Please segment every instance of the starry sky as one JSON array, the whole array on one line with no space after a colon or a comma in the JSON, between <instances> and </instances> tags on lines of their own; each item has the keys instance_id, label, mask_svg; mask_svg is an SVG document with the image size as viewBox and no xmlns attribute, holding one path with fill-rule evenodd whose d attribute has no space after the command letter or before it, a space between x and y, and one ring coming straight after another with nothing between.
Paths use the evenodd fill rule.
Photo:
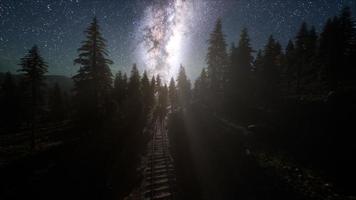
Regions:
<instances>
[{"instance_id":1,"label":"starry sky","mask_svg":"<svg viewBox=\"0 0 356 200\"><path fill-rule=\"evenodd\" d=\"M77 54L80 43L84 38L83 32L91 21L93 17L97 16L103 35L107 39L110 58L115 62L111 67L115 74L119 69L128 72L133 63L137 63L141 70L145 67L142 51L143 24L146 16L145 12L148 7L163 1L175 1L173 0L15 0L0 0L0 72L8 71L17 72L19 60L25 54L32 45L37 44L42 54L49 66L49 74L56 74L70 76L76 73L78 66L73 66L73 61ZM199 73L202 67L206 67L205 60L207 48L207 41L218 17L223 19L223 29L228 43L233 42L237 43L240 31L243 27L247 27L250 35L253 48L258 49L264 46L269 35L273 34L282 44L286 44L289 39L294 38L296 32L303 21L315 26L317 31L321 30L327 18L338 14L345 5L351 7L352 11L356 13L356 0L183 0L191 2L188 15L191 16L183 37L180 58L180 62L185 66L190 77L195 78Z\"/></svg>"}]
</instances>

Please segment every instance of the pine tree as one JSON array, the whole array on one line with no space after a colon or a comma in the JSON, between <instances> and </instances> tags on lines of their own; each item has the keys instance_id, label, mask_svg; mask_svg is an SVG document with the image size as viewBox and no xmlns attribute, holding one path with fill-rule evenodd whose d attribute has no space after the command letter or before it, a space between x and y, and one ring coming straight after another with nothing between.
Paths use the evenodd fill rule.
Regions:
<instances>
[{"instance_id":1,"label":"pine tree","mask_svg":"<svg viewBox=\"0 0 356 200\"><path fill-rule=\"evenodd\" d=\"M284 68L282 72L282 78L284 82L285 94L290 94L291 92L293 83L295 79L295 77L296 69L295 71L296 65L295 67L296 60L295 49L293 41L289 40L289 41L285 50L285 54L284 61L283 66L284 64Z\"/></svg>"},{"instance_id":2,"label":"pine tree","mask_svg":"<svg viewBox=\"0 0 356 200\"><path fill-rule=\"evenodd\" d=\"M132 68L131 73L129 80L128 87L128 95L127 100L125 106L126 110L126 114L128 118L127 120L130 122L134 122L134 121L139 119L142 115L143 109L142 95L141 86L141 79L140 74L137 68L136 64L134 64Z\"/></svg>"},{"instance_id":3,"label":"pine tree","mask_svg":"<svg viewBox=\"0 0 356 200\"><path fill-rule=\"evenodd\" d=\"M207 101L209 91L209 87L208 76L205 68L203 68L200 75L196 81L195 83L194 92L194 99L200 103L205 104L209 103Z\"/></svg>"},{"instance_id":4,"label":"pine tree","mask_svg":"<svg viewBox=\"0 0 356 200\"><path fill-rule=\"evenodd\" d=\"M268 106L278 103L276 101L280 91L280 79L281 71L280 73L281 65L281 46L278 42L274 40L273 36L270 36L267 44L264 49L262 59L259 66L256 68L259 81L259 99L264 99L262 103ZM262 58L257 58L260 59Z\"/></svg>"},{"instance_id":5,"label":"pine tree","mask_svg":"<svg viewBox=\"0 0 356 200\"><path fill-rule=\"evenodd\" d=\"M150 84L151 93L153 94L154 102L153 104L155 104L155 103L156 97L155 99L156 95L155 97L156 91L156 80L154 74L151 79Z\"/></svg>"},{"instance_id":6,"label":"pine tree","mask_svg":"<svg viewBox=\"0 0 356 200\"><path fill-rule=\"evenodd\" d=\"M354 19L352 17L351 8L349 7L344 7L341 12L339 16L339 23L340 45L342 51L342 55L340 55L340 66L343 66L340 79L347 80L354 80L354 76L356 75L354 72L356 72L354 69L356 65L352 65L352 60L355 60L356 50L356 23Z\"/></svg>"},{"instance_id":7,"label":"pine tree","mask_svg":"<svg viewBox=\"0 0 356 200\"><path fill-rule=\"evenodd\" d=\"M262 93L262 87L264 83L263 82L263 77L264 59L263 51L262 50L258 50L256 57L254 61L253 68L254 66L254 74L256 78L256 92L255 90L256 100L258 100L254 102L256 102L260 101Z\"/></svg>"},{"instance_id":8,"label":"pine tree","mask_svg":"<svg viewBox=\"0 0 356 200\"><path fill-rule=\"evenodd\" d=\"M237 49L234 42L232 42L230 48L228 56L228 62L227 73L231 73L232 70L232 66L236 65L237 61ZM231 81L231 77L233 76L228 74L228 78L229 80L227 81Z\"/></svg>"},{"instance_id":9,"label":"pine tree","mask_svg":"<svg viewBox=\"0 0 356 200\"><path fill-rule=\"evenodd\" d=\"M351 38L347 32L347 22L348 14L342 13L347 11L343 10L339 17L335 17L331 19L328 19L320 36L320 45L318 53L319 53L318 57L321 63L323 70L324 79L327 84L327 88L331 90L337 90L341 83L347 76L352 70L348 69L347 63L348 63L347 55L350 50L349 50L352 46Z\"/></svg>"},{"instance_id":10,"label":"pine tree","mask_svg":"<svg viewBox=\"0 0 356 200\"><path fill-rule=\"evenodd\" d=\"M117 71L119 72L115 75L114 84L114 90L120 87L121 85L121 81L122 83L123 76L121 71Z\"/></svg>"},{"instance_id":11,"label":"pine tree","mask_svg":"<svg viewBox=\"0 0 356 200\"><path fill-rule=\"evenodd\" d=\"M114 95L113 95L115 99L119 106L121 106L122 102L126 99L127 95L127 86L128 88L127 78L126 74L122 74L122 72L120 71L116 74L114 82Z\"/></svg>"},{"instance_id":12,"label":"pine tree","mask_svg":"<svg viewBox=\"0 0 356 200\"><path fill-rule=\"evenodd\" d=\"M78 49L79 55L73 62L80 65L78 72L73 78L75 86L75 96L77 108L79 113L82 118L96 121L107 115L110 111L110 93L112 89L112 74L109 65L113 63L112 61L107 58L108 54L106 47L106 40L102 37L98 23L95 17L85 32L86 36L86 40L82 42L82 46Z\"/></svg>"},{"instance_id":13,"label":"pine tree","mask_svg":"<svg viewBox=\"0 0 356 200\"><path fill-rule=\"evenodd\" d=\"M305 69L303 73L302 74L304 83L303 83L305 88L309 88L307 92L313 92L317 91L319 83L320 83L319 76L319 66L317 62L317 54L318 40L318 36L315 30L315 26L312 26L308 33L308 35L306 39L306 50L305 54L306 58Z\"/></svg>"},{"instance_id":14,"label":"pine tree","mask_svg":"<svg viewBox=\"0 0 356 200\"><path fill-rule=\"evenodd\" d=\"M349 80L354 80L355 73L356 73L354 61L356 56L356 32L355 23L352 17L351 11L349 7L345 7L341 12L339 16L337 16L328 19L320 35L319 45L318 52L318 61L321 66L322 70L322 77L326 84L326 88L329 90L336 90L346 82Z\"/></svg>"},{"instance_id":15,"label":"pine tree","mask_svg":"<svg viewBox=\"0 0 356 200\"><path fill-rule=\"evenodd\" d=\"M145 70L142 76L141 83L142 96L144 105L144 111L147 115L153 106L154 102L154 93L152 92L150 82L148 78L147 73Z\"/></svg>"},{"instance_id":16,"label":"pine tree","mask_svg":"<svg viewBox=\"0 0 356 200\"><path fill-rule=\"evenodd\" d=\"M229 78L229 83L227 88L228 92L228 101L230 105L228 105L228 109L232 110L230 109L235 105L240 103L245 104L249 102L250 96L253 92L252 76L253 64L253 58L252 53L254 52L250 44L250 41L246 27L241 31L239 43L237 48L232 47L231 58L230 64L228 72Z\"/></svg>"},{"instance_id":17,"label":"pine tree","mask_svg":"<svg viewBox=\"0 0 356 200\"><path fill-rule=\"evenodd\" d=\"M174 111L177 107L178 103L178 99L176 86L175 81L172 76L169 86L168 91L169 101L171 106L171 110Z\"/></svg>"},{"instance_id":18,"label":"pine tree","mask_svg":"<svg viewBox=\"0 0 356 200\"><path fill-rule=\"evenodd\" d=\"M257 53L256 57L254 61L254 62L253 66L255 71L257 68L261 68L263 63L262 64L263 60L263 52L261 49L257 51Z\"/></svg>"},{"instance_id":19,"label":"pine tree","mask_svg":"<svg viewBox=\"0 0 356 200\"><path fill-rule=\"evenodd\" d=\"M137 66L135 63L132 68L131 73L129 80L128 89L128 94L131 98L131 96L135 96L139 97L141 93L140 84L140 78L141 80L140 74L137 68Z\"/></svg>"},{"instance_id":20,"label":"pine tree","mask_svg":"<svg viewBox=\"0 0 356 200\"><path fill-rule=\"evenodd\" d=\"M191 93L191 84L186 75L184 67L181 64L179 71L179 73L177 79L177 89L178 99L180 106L185 107L190 103Z\"/></svg>"},{"instance_id":21,"label":"pine tree","mask_svg":"<svg viewBox=\"0 0 356 200\"><path fill-rule=\"evenodd\" d=\"M335 70L336 66L336 60L334 56L332 56L332 55L337 53L337 49L335 48L337 45L335 40L336 36L337 17L333 19L328 19L328 20L324 26L323 30L320 35L320 39L319 44L320 42L318 53L319 62L320 62L322 69L322 74L323 78L327 84L326 84L328 88L335 88L336 86L336 74Z\"/></svg>"},{"instance_id":22,"label":"pine tree","mask_svg":"<svg viewBox=\"0 0 356 200\"><path fill-rule=\"evenodd\" d=\"M23 72L23 77L22 82L25 87L25 91L26 97L29 100L27 106L30 114L31 130L31 148L34 149L36 145L35 140L36 140L35 133L37 118L41 110L40 110L43 104L43 99L44 75L47 71L48 66L41 56L40 57L39 50L35 44L23 58L22 58L20 63L21 69L18 70L19 72Z\"/></svg>"},{"instance_id":23,"label":"pine tree","mask_svg":"<svg viewBox=\"0 0 356 200\"><path fill-rule=\"evenodd\" d=\"M305 69L305 66L307 61L305 53L307 51L306 46L307 48L306 41L306 40L308 36L308 31L307 24L304 22L303 22L299 31L297 34L296 39L295 45L296 49L296 55L298 58L296 65L296 90L297 94L301 94L302 74Z\"/></svg>"},{"instance_id":24,"label":"pine tree","mask_svg":"<svg viewBox=\"0 0 356 200\"><path fill-rule=\"evenodd\" d=\"M158 93L161 87L161 79L159 73L156 77L155 84L155 93Z\"/></svg>"},{"instance_id":25,"label":"pine tree","mask_svg":"<svg viewBox=\"0 0 356 200\"><path fill-rule=\"evenodd\" d=\"M166 84L164 84L160 89L158 95L158 108L160 115L160 117L163 117L166 115L168 104L168 89ZM160 118L162 119L164 118Z\"/></svg>"},{"instance_id":26,"label":"pine tree","mask_svg":"<svg viewBox=\"0 0 356 200\"><path fill-rule=\"evenodd\" d=\"M237 62L236 64L238 69L232 72L240 71L246 76L248 76L252 69L253 58L252 53L254 52L251 46L250 41L246 27L245 29L243 29L240 36L240 40L238 46L236 50L237 52L236 54ZM238 76L238 74L234 74L237 76Z\"/></svg>"},{"instance_id":27,"label":"pine tree","mask_svg":"<svg viewBox=\"0 0 356 200\"><path fill-rule=\"evenodd\" d=\"M156 80L154 75L153 75L150 82L151 89L153 92L154 94L156 84Z\"/></svg>"},{"instance_id":28,"label":"pine tree","mask_svg":"<svg viewBox=\"0 0 356 200\"><path fill-rule=\"evenodd\" d=\"M295 51L297 59L296 62L296 90L297 94L301 94L303 92L308 92L304 90L312 85L310 83L317 79L316 75L317 67L316 59L317 43L318 38L314 26L309 30L307 25L304 21L301 26L301 27L296 37L295 46Z\"/></svg>"},{"instance_id":29,"label":"pine tree","mask_svg":"<svg viewBox=\"0 0 356 200\"><path fill-rule=\"evenodd\" d=\"M219 107L220 101L223 94L223 88L227 80L225 76L227 68L228 61L228 57L226 49L226 44L223 32L222 31L222 23L219 18L216 23L214 31L210 35L210 39L208 40L209 44L207 56L208 71L209 83L209 87L211 90L212 96L210 99L213 107L216 109Z\"/></svg>"}]
</instances>

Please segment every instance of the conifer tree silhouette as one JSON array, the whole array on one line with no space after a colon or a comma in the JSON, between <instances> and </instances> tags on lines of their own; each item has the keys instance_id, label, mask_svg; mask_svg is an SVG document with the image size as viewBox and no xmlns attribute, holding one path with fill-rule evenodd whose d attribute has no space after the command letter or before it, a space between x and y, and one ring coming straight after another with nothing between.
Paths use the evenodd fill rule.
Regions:
<instances>
[{"instance_id":1,"label":"conifer tree silhouette","mask_svg":"<svg viewBox=\"0 0 356 200\"><path fill-rule=\"evenodd\" d=\"M18 71L23 73L23 77L22 81L25 88L25 95L28 101L26 101L27 107L29 111L30 116L29 120L31 124L31 149L34 150L36 146L36 138L35 131L37 122L37 118L41 110L41 105L43 105L43 95L44 79L45 79L44 75L47 71L48 67L46 63L39 53L38 47L35 44L21 60L20 64L21 68Z\"/></svg>"},{"instance_id":2,"label":"conifer tree silhouette","mask_svg":"<svg viewBox=\"0 0 356 200\"><path fill-rule=\"evenodd\" d=\"M75 93L76 106L78 111L79 117L88 120L98 120L107 115L110 109L109 106L111 87L112 89L112 74L109 65L113 63L112 61L107 58L108 54L106 47L106 41L101 34L97 19L95 17L85 32L87 38L82 42L82 46L78 49L79 55L74 61L74 64L79 64L80 68L75 76L72 77L74 81L75 87L74 89Z\"/></svg>"},{"instance_id":3,"label":"conifer tree silhouette","mask_svg":"<svg viewBox=\"0 0 356 200\"><path fill-rule=\"evenodd\" d=\"M206 58L208 67L207 66L209 81L209 87L211 91L212 96L210 98L213 107L219 107L220 101L223 94L224 81L226 81L226 77L225 77L227 65L228 61L227 62L228 55L226 49L226 44L223 32L222 31L222 24L221 19L218 19L216 23L215 27L209 38L208 43L209 46L207 56Z\"/></svg>"}]
</instances>

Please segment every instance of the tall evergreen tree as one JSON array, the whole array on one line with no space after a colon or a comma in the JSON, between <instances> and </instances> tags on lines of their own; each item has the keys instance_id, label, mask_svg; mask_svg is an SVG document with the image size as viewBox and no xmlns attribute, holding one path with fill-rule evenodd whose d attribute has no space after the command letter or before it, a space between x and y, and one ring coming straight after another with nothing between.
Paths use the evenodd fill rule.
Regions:
<instances>
[{"instance_id":1,"label":"tall evergreen tree","mask_svg":"<svg viewBox=\"0 0 356 200\"><path fill-rule=\"evenodd\" d=\"M211 90L212 95L210 99L211 99L214 108L218 108L220 103L219 102L223 94L223 88L225 84L226 79L225 75L226 75L227 66L228 62L228 56L226 48L226 44L223 32L222 31L222 24L221 19L218 19L216 23L215 27L213 31L210 35L210 37L208 41L209 45L208 49L207 58L206 57L208 67L209 87Z\"/></svg>"},{"instance_id":2,"label":"tall evergreen tree","mask_svg":"<svg viewBox=\"0 0 356 200\"><path fill-rule=\"evenodd\" d=\"M339 23L340 45L343 54L341 55L340 56L340 66L344 66L344 69L342 69L342 73L341 78L345 80L354 80L355 72L356 72L355 67L353 60L356 60L355 58L356 54L356 23L354 19L352 17L351 8L349 7L344 7L339 16Z\"/></svg>"},{"instance_id":3,"label":"tall evergreen tree","mask_svg":"<svg viewBox=\"0 0 356 200\"><path fill-rule=\"evenodd\" d=\"M153 106L154 102L154 93L152 92L150 82L148 78L147 73L145 70L142 76L141 83L141 85L142 95L144 107L144 111L147 115Z\"/></svg>"},{"instance_id":4,"label":"tall evergreen tree","mask_svg":"<svg viewBox=\"0 0 356 200\"><path fill-rule=\"evenodd\" d=\"M301 94L302 92L306 92L305 90L307 85L311 86L310 85L311 81L315 80L318 77L315 77L316 72L317 68L316 61L317 39L318 38L313 26L309 31L307 24L303 22L299 31L297 34L295 44L295 49L296 57L298 57L296 65L296 90L297 94Z\"/></svg>"},{"instance_id":5,"label":"tall evergreen tree","mask_svg":"<svg viewBox=\"0 0 356 200\"><path fill-rule=\"evenodd\" d=\"M207 100L209 98L208 94L209 92L209 88L208 75L205 68L203 68L200 74L195 83L194 90L194 100L199 102L200 103L206 104L208 103Z\"/></svg>"},{"instance_id":6,"label":"tall evergreen tree","mask_svg":"<svg viewBox=\"0 0 356 200\"><path fill-rule=\"evenodd\" d=\"M112 61L107 58L108 54L106 47L106 41L101 34L97 19L95 17L85 32L87 38L82 42L82 46L78 49L79 55L74 61L74 64L79 64L80 68L77 73L73 78L75 86L75 96L77 108L80 115L84 120L90 119L96 121L104 117L111 111L110 104L110 94L112 86L112 74L109 65L113 63Z\"/></svg>"},{"instance_id":7,"label":"tall evergreen tree","mask_svg":"<svg viewBox=\"0 0 356 200\"><path fill-rule=\"evenodd\" d=\"M239 43L237 48L232 48L231 59L228 72L229 77L228 88L227 86L228 94L228 108L229 110L237 104L245 104L249 102L250 96L253 92L252 76L253 64L253 58L252 53L254 52L250 44L250 41L246 27L241 31Z\"/></svg>"},{"instance_id":8,"label":"tall evergreen tree","mask_svg":"<svg viewBox=\"0 0 356 200\"><path fill-rule=\"evenodd\" d=\"M245 79L249 77L252 70L253 58L252 53L254 52L252 48L250 43L250 39L246 28L244 28L241 33L239 42L238 46L236 50L236 57L234 60L234 64L236 64L235 68L231 69L231 72L235 75L232 75L238 77L242 75L245 77L240 77L241 79L245 78Z\"/></svg>"},{"instance_id":9,"label":"tall evergreen tree","mask_svg":"<svg viewBox=\"0 0 356 200\"><path fill-rule=\"evenodd\" d=\"M285 52L284 62L283 64L284 68L282 71L282 79L284 83L284 94L291 94L293 89L296 89L292 87L295 79L295 77L296 69L295 71L296 65L296 60L297 58L295 54L295 49L293 41L289 40L289 41L286 47Z\"/></svg>"},{"instance_id":10,"label":"tall evergreen tree","mask_svg":"<svg viewBox=\"0 0 356 200\"><path fill-rule=\"evenodd\" d=\"M164 117L165 116L167 112L168 102L168 88L166 84L164 84L160 89L158 95L158 108L160 115L160 117Z\"/></svg>"},{"instance_id":11,"label":"tall evergreen tree","mask_svg":"<svg viewBox=\"0 0 356 200\"><path fill-rule=\"evenodd\" d=\"M156 80L154 75L153 75L150 82L151 90L153 93L154 94L155 94Z\"/></svg>"},{"instance_id":12,"label":"tall evergreen tree","mask_svg":"<svg viewBox=\"0 0 356 200\"><path fill-rule=\"evenodd\" d=\"M179 71L179 73L177 79L177 89L178 99L180 106L185 107L190 103L191 93L191 84L186 75L186 73L184 68L181 64Z\"/></svg>"},{"instance_id":13,"label":"tall evergreen tree","mask_svg":"<svg viewBox=\"0 0 356 200\"><path fill-rule=\"evenodd\" d=\"M113 95L115 99L119 106L121 106L122 102L126 99L127 95L127 86L128 88L127 78L126 74L122 74L122 72L120 71L116 74L114 82L114 95Z\"/></svg>"},{"instance_id":14,"label":"tall evergreen tree","mask_svg":"<svg viewBox=\"0 0 356 200\"><path fill-rule=\"evenodd\" d=\"M128 117L128 121L133 123L136 120L140 119L141 116L142 118L143 107L141 85L141 77L136 64L134 64L132 68L131 73L129 80L128 87L128 97L125 105L127 117Z\"/></svg>"},{"instance_id":15,"label":"tall evergreen tree","mask_svg":"<svg viewBox=\"0 0 356 200\"><path fill-rule=\"evenodd\" d=\"M336 47L338 46L336 39L337 25L338 21L337 18L333 18L335 19L328 19L328 20L324 26L323 30L320 35L318 55L319 61L322 67L322 72L323 78L327 84L327 87L332 88L336 88L336 82L337 84L336 75L336 66L337 62L334 56L332 55L336 55L338 50Z\"/></svg>"},{"instance_id":16,"label":"tall evergreen tree","mask_svg":"<svg viewBox=\"0 0 356 200\"><path fill-rule=\"evenodd\" d=\"M174 111L177 107L178 103L178 99L176 86L175 81L172 77L170 81L168 91L169 101L171 106L171 110Z\"/></svg>"},{"instance_id":17,"label":"tall evergreen tree","mask_svg":"<svg viewBox=\"0 0 356 200\"><path fill-rule=\"evenodd\" d=\"M305 60L306 58L305 69L303 73L302 72L303 80L303 84L305 88L309 89L305 92L314 92L319 88L320 80L319 71L319 66L317 62L317 54L318 40L318 36L317 34L314 26L312 26L309 31L306 40L306 45Z\"/></svg>"},{"instance_id":18,"label":"tall evergreen tree","mask_svg":"<svg viewBox=\"0 0 356 200\"><path fill-rule=\"evenodd\" d=\"M140 78L141 80L140 74L137 68L137 66L135 63L132 68L131 73L129 80L128 89L128 94L129 96L133 96L140 97L141 93L140 84Z\"/></svg>"},{"instance_id":19,"label":"tall evergreen tree","mask_svg":"<svg viewBox=\"0 0 356 200\"><path fill-rule=\"evenodd\" d=\"M155 84L155 93L158 93L161 87L161 83L162 85L161 80L159 73L156 77Z\"/></svg>"},{"instance_id":20,"label":"tall evergreen tree","mask_svg":"<svg viewBox=\"0 0 356 200\"><path fill-rule=\"evenodd\" d=\"M328 19L320 36L320 44L318 53L318 57L322 67L323 71L323 76L329 90L336 90L346 82L348 82L344 80L353 80L354 78L352 75L355 70L352 64L355 56L355 43L356 33L355 24L351 16L351 12L349 8L345 7L342 11L339 16L333 18Z\"/></svg>"},{"instance_id":21,"label":"tall evergreen tree","mask_svg":"<svg viewBox=\"0 0 356 200\"><path fill-rule=\"evenodd\" d=\"M259 65L256 69L259 82L259 99L264 101L260 103L266 106L270 106L277 103L276 101L280 91L280 80L281 58L281 46L278 42L274 40L273 36L270 36L267 44L264 49L262 59L259 64ZM257 58L260 59L262 58Z\"/></svg>"},{"instance_id":22,"label":"tall evergreen tree","mask_svg":"<svg viewBox=\"0 0 356 200\"><path fill-rule=\"evenodd\" d=\"M302 73L304 69L304 66L306 62L306 59L304 55L304 52L306 52L306 46L305 42L308 34L307 24L304 22L303 22L298 33L297 32L296 41L296 52L298 59L296 73L296 90L297 94L300 94L301 92L301 85Z\"/></svg>"},{"instance_id":23,"label":"tall evergreen tree","mask_svg":"<svg viewBox=\"0 0 356 200\"><path fill-rule=\"evenodd\" d=\"M27 108L28 108L30 114L31 130L32 128L31 135L31 146L33 150L36 146L35 142L36 138L35 137L35 132L37 119L43 105L43 100L44 75L47 71L48 66L41 56L40 57L39 50L35 44L23 58L22 58L20 63L21 69L17 70L20 72L23 72L23 78L22 82L25 87L25 95L28 100Z\"/></svg>"}]
</instances>

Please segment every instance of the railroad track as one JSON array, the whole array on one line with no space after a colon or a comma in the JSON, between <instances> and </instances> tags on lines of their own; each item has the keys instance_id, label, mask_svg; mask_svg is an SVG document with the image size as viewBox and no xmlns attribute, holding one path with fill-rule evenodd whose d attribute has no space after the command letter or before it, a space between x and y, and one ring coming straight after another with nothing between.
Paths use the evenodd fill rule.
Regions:
<instances>
[{"instance_id":1,"label":"railroad track","mask_svg":"<svg viewBox=\"0 0 356 200\"><path fill-rule=\"evenodd\" d=\"M169 143L164 121L158 120L155 123L155 130L152 139L148 145L148 152L143 162L142 172L143 174L143 180L140 187L130 194L126 199L129 200L139 199L150 200L170 200L175 199L175 188L176 183L175 170L172 158L169 151Z\"/></svg>"}]
</instances>

